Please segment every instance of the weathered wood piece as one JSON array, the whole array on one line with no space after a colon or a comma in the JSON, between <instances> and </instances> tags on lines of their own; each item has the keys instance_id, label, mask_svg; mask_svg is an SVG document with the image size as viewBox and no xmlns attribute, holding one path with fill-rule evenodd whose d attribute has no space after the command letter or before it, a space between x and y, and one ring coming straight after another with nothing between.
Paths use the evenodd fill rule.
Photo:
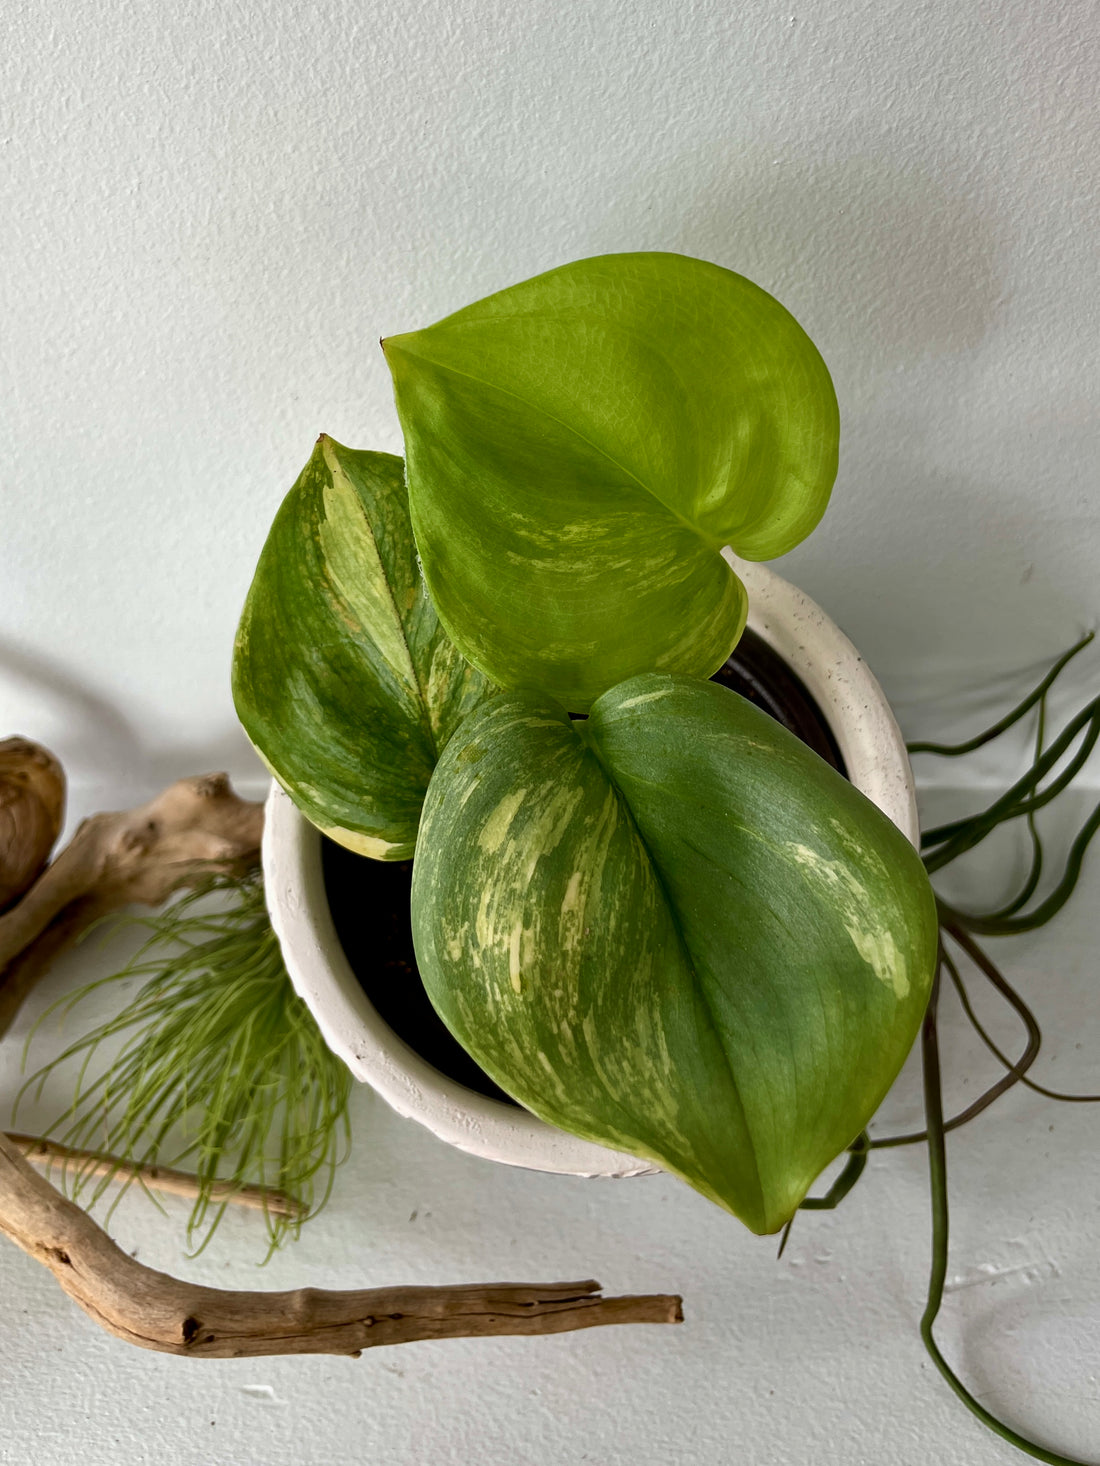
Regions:
<instances>
[{"instance_id":1,"label":"weathered wood piece","mask_svg":"<svg viewBox=\"0 0 1100 1466\"><path fill-rule=\"evenodd\" d=\"M258 863L263 817L263 804L240 799L232 790L224 773L185 778L167 787L151 801L131 810L97 814L82 822L72 840L11 909L0 917L0 1037L6 1032L23 1001L54 958L101 916L130 904L161 905L177 889L219 872L238 872Z\"/></svg>"},{"instance_id":2,"label":"weathered wood piece","mask_svg":"<svg viewBox=\"0 0 1100 1466\"><path fill-rule=\"evenodd\" d=\"M593 1280L542 1285L506 1283L430 1287L400 1286L351 1291L304 1289L269 1293L220 1290L184 1282L149 1268L125 1253L82 1211L35 1172L11 1142L0 1135L0 1230L52 1272L64 1291L105 1330L141 1348L195 1358L226 1358L318 1353L357 1356L366 1348L429 1339L507 1335L542 1335L612 1324L680 1322L681 1299L668 1295L604 1298Z\"/></svg>"},{"instance_id":3,"label":"weathered wood piece","mask_svg":"<svg viewBox=\"0 0 1100 1466\"><path fill-rule=\"evenodd\" d=\"M60 833L64 814L66 783L61 764L47 749L25 738L11 737L0 742L0 913L8 908L31 886L42 870Z\"/></svg>"}]
</instances>

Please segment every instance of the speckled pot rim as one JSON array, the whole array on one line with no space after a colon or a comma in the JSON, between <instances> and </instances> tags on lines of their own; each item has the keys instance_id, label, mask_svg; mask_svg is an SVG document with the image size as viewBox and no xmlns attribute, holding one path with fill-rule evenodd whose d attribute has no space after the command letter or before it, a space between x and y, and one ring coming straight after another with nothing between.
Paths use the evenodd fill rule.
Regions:
<instances>
[{"instance_id":1,"label":"speckled pot rim","mask_svg":"<svg viewBox=\"0 0 1100 1466\"><path fill-rule=\"evenodd\" d=\"M471 1154L521 1167L584 1176L623 1176L653 1173L651 1163L569 1136L523 1110L474 1093L430 1067L384 1023L363 992L342 950L329 910L322 874L321 837L274 782L267 801L262 860L268 906L294 986L311 1010L330 1048L347 1063L355 1079L369 1083L399 1114L423 1124L438 1137ZM802 680L828 722L853 782L918 846L919 838L914 783L902 736L878 683L850 641L813 601L769 568L728 557L750 592L749 627L774 649Z\"/></svg>"}]
</instances>

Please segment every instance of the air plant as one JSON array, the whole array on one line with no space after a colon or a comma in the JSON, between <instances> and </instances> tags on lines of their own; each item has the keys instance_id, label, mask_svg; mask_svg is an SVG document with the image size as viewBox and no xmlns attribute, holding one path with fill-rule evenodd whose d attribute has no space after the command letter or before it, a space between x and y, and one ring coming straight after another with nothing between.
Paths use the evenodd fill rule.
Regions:
<instances>
[{"instance_id":1,"label":"air plant","mask_svg":"<svg viewBox=\"0 0 1100 1466\"><path fill-rule=\"evenodd\" d=\"M209 1244L236 1189L249 1184L292 1200L290 1209L264 1207L269 1254L325 1204L350 1141L347 1107L351 1080L346 1067L329 1051L308 1009L294 991L266 912L259 873L239 878L219 877L180 897L157 916L123 918L150 931L148 939L122 971L89 984L51 1006L35 1027L59 1011L63 1017L103 987L138 979L143 985L119 1013L82 1035L23 1085L16 1106L32 1088L39 1097L48 1078L79 1059L74 1101L47 1129L63 1145L88 1153L85 1160L65 1163L61 1177L70 1194L94 1206L115 1180L124 1181L111 1204L112 1212L133 1178L131 1167L189 1166L197 1175L198 1192L188 1223L188 1241L199 1253ZM106 1068L92 1078L97 1051L121 1037L125 1041ZM104 1152L115 1164L101 1165Z\"/></svg>"}]
</instances>

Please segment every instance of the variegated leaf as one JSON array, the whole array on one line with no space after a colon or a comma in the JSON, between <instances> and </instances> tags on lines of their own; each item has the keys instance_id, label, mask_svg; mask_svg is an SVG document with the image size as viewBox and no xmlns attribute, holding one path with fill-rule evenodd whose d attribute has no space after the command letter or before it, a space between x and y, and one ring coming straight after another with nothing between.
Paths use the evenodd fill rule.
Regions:
<instances>
[{"instance_id":1,"label":"variegated leaf","mask_svg":"<svg viewBox=\"0 0 1100 1466\"><path fill-rule=\"evenodd\" d=\"M579 261L496 294L424 330L384 340L405 438L413 524L428 584L442 620L464 654L496 682L509 687L539 687L576 712L627 675L658 669L708 676L725 660L743 628L747 606L742 585L718 552L728 544L749 559L768 559L789 550L814 528L826 506L837 465L838 412L829 374L809 338L779 302L744 278L712 264L672 254L625 254Z\"/></svg>"},{"instance_id":2,"label":"variegated leaf","mask_svg":"<svg viewBox=\"0 0 1100 1466\"><path fill-rule=\"evenodd\" d=\"M817 1175L865 1127L912 1045L930 990L938 935L934 901L920 859L899 831L844 779L768 717L723 687L689 678L649 675L626 681L597 701L587 722L573 722L554 704L507 693L477 711L457 732L432 777L414 866L413 917L417 958L432 1000L452 1031L497 1082L542 1118L584 1137L658 1161L762 1233L783 1227Z\"/></svg>"},{"instance_id":3,"label":"variegated leaf","mask_svg":"<svg viewBox=\"0 0 1100 1466\"><path fill-rule=\"evenodd\" d=\"M379 859L405 859L412 855L423 797L438 755L459 720L487 694L487 681L462 658L439 623L418 570L401 459L387 454L349 450L322 434L309 461L277 515L260 558L237 635L233 673L234 699L243 726L269 768L309 819L342 845Z\"/></svg>"}]
</instances>

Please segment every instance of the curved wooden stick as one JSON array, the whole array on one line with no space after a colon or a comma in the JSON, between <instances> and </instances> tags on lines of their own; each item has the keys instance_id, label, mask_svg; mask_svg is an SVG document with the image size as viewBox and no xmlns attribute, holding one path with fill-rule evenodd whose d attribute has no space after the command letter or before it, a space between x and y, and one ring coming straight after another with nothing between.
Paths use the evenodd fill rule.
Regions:
<instances>
[{"instance_id":1,"label":"curved wooden stick","mask_svg":"<svg viewBox=\"0 0 1100 1466\"><path fill-rule=\"evenodd\" d=\"M125 1185L135 1180L147 1188L182 1197L195 1198L200 1194L200 1182L195 1174L164 1166L139 1162L100 1152L66 1146L49 1138L8 1131L5 1136L27 1159L49 1171L56 1162L64 1173L72 1166L82 1179L108 1175ZM259 1185L213 1182L208 1193L212 1202L224 1201L242 1208L295 1218L301 1218L307 1208L285 1192Z\"/></svg>"},{"instance_id":2,"label":"curved wooden stick","mask_svg":"<svg viewBox=\"0 0 1100 1466\"><path fill-rule=\"evenodd\" d=\"M34 1171L11 1140L0 1133L0 1230L52 1272L63 1289L106 1331L143 1348L192 1357L216 1358L311 1353L357 1355L366 1347L432 1338L554 1333L614 1323L680 1322L682 1315L678 1296L602 1298L595 1281L542 1285L508 1284L388 1288L343 1292L309 1289L272 1293L225 1291L187 1283L142 1265L119 1248L93 1220ZM178 887L219 870L238 869L258 861L263 806L238 799L224 774L180 780L143 807L86 819L66 848L10 912L0 917L0 1035L53 956L99 916L134 901L158 906Z\"/></svg>"},{"instance_id":3,"label":"curved wooden stick","mask_svg":"<svg viewBox=\"0 0 1100 1466\"><path fill-rule=\"evenodd\" d=\"M265 1293L220 1290L184 1282L140 1264L116 1245L95 1222L36 1173L7 1139L0 1135L0 1230L53 1273L60 1285L88 1315L114 1336L150 1350L197 1358L224 1358L319 1353L358 1356L364 1348L429 1339L499 1335L540 1335L622 1323L673 1323L682 1321L681 1299L666 1295L602 1298L598 1282L391 1287L347 1292L312 1289Z\"/></svg>"},{"instance_id":4,"label":"curved wooden stick","mask_svg":"<svg viewBox=\"0 0 1100 1466\"><path fill-rule=\"evenodd\" d=\"M131 810L97 814L82 822L72 840L11 910L0 916L0 1037L6 1032L23 1001L55 956L101 916L132 903L160 905L179 887L223 871L238 871L258 863L264 806L237 797L223 772L178 780L146 804Z\"/></svg>"}]
</instances>

